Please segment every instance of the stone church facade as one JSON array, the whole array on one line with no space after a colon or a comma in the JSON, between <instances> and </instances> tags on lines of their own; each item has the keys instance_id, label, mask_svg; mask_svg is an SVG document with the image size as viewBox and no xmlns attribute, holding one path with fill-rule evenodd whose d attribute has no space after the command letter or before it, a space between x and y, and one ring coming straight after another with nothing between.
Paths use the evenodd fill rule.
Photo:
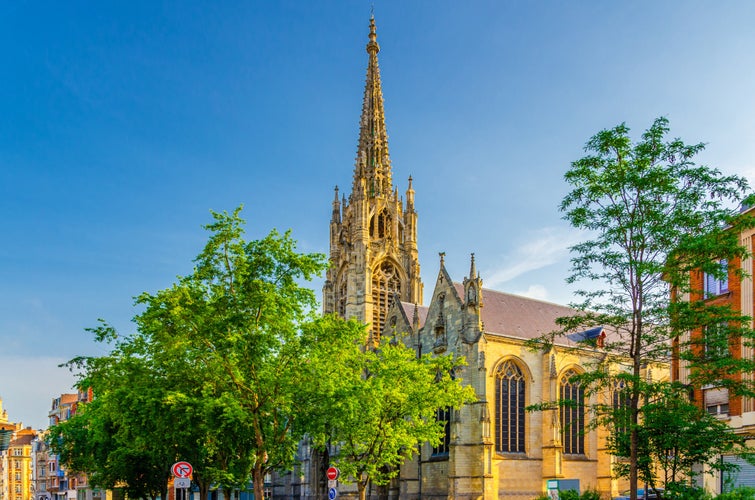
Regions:
<instances>
[{"instance_id":1,"label":"stone church facade","mask_svg":"<svg viewBox=\"0 0 755 500\"><path fill-rule=\"evenodd\" d=\"M506 499L529 500L544 494L549 480L579 480L580 490L597 489L608 499L626 486L611 477L613 459L605 450L605 430L588 430L585 392L569 378L605 356L599 347L606 332L598 328L585 333L596 340L594 348L583 348L568 339L546 351L532 351L525 342L555 329L555 319L575 312L564 306L484 289L472 254L469 275L458 283L449 276L441 253L436 281L429 304L424 307L418 255L417 216L411 176L403 197L393 184L378 58L379 49L375 24L371 18L367 47L368 65L351 193L347 196L335 188L330 225L330 265L323 290L323 312L354 318L368 325L368 344L376 345L384 335L401 340L421 354L430 353L464 356L467 364L454 375L475 389L477 401L460 409L439 410L437 418L446 424L446 437L438 448L425 444L388 488L369 488L370 498L432 499ZM299 467L275 487L275 498L328 498L324 473L329 461L301 443ZM573 409L527 412L527 405L571 397L580 403ZM339 482L338 498L356 498L356 489ZM649 376L666 376L662 368Z\"/></svg>"}]
</instances>

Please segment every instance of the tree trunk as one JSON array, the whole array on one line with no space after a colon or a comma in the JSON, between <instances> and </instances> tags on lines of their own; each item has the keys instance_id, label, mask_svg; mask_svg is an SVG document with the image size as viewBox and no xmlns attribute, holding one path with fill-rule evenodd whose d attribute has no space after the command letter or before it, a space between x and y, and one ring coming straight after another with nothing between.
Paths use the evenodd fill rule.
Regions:
<instances>
[{"instance_id":1,"label":"tree trunk","mask_svg":"<svg viewBox=\"0 0 755 500\"><path fill-rule=\"evenodd\" d=\"M640 392L640 372L639 351L639 347L636 347L633 370L634 380L635 385L632 392L630 405L631 409L631 414L630 449L629 466L630 500L637 500L638 478L639 480L638 467L638 455L639 441L638 424ZM639 334L637 342L639 345Z\"/></svg>"},{"instance_id":2,"label":"tree trunk","mask_svg":"<svg viewBox=\"0 0 755 500\"><path fill-rule=\"evenodd\" d=\"M253 475L254 500L264 500L264 473L261 463L256 463L252 471Z\"/></svg>"},{"instance_id":3,"label":"tree trunk","mask_svg":"<svg viewBox=\"0 0 755 500\"><path fill-rule=\"evenodd\" d=\"M362 476L362 478L357 482L358 488L359 499L362 500L366 500L366 489L368 481L368 478Z\"/></svg>"},{"instance_id":4,"label":"tree trunk","mask_svg":"<svg viewBox=\"0 0 755 500\"><path fill-rule=\"evenodd\" d=\"M196 485L197 484L199 492L199 500L207 500L208 496L209 488L209 482L205 480L195 480Z\"/></svg>"}]
</instances>

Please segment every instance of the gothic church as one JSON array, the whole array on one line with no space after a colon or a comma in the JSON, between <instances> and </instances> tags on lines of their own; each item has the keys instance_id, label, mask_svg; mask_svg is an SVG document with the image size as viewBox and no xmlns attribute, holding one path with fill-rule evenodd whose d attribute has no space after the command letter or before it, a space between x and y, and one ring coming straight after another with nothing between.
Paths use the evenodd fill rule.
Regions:
<instances>
[{"instance_id":1,"label":"gothic church","mask_svg":"<svg viewBox=\"0 0 755 500\"><path fill-rule=\"evenodd\" d=\"M445 267L443 254L429 304L425 306L418 258L417 215L411 176L403 197L393 183L378 59L379 51L375 23L371 18L367 46L368 64L351 193L340 198L336 187L330 223L330 265L323 291L323 309L368 324L369 342L378 343L381 336L396 336L421 353L452 353L466 358L468 364L455 375L474 388L478 400L458 410L438 411L438 418L446 422L446 437L439 447L423 446L420 453L402 467L399 476L387 490L370 489L371 498L432 499L504 499L531 500L546 493L555 481L577 480L580 490L597 489L608 499L626 486L611 477L612 457L605 452L605 431L588 429L584 390L570 381L571 374L582 371L588 363L601 358L600 339L606 334L599 328L588 333L598 340L594 348L582 349L568 339L546 351L534 352L525 346L526 341L555 329L555 319L575 312L566 307L483 288L472 254L469 275L460 282L454 282ZM276 490L288 498L322 498L322 466L305 446L301 451L301 468ZM526 405L560 398L576 399L575 407L541 412L525 412ZM339 485L339 498L353 498L357 493ZM648 376L666 376L661 369Z\"/></svg>"}]
</instances>

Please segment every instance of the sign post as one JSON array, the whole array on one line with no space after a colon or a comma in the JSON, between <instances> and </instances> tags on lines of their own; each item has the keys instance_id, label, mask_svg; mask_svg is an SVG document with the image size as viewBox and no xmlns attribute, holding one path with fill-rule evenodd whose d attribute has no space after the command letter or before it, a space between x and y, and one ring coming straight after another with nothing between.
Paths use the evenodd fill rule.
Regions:
<instances>
[{"instance_id":1,"label":"sign post","mask_svg":"<svg viewBox=\"0 0 755 500\"><path fill-rule=\"evenodd\" d=\"M178 461L170 468L174 478L175 500L188 500L188 492L191 486L191 477L193 473L193 468L191 464L185 461Z\"/></svg>"},{"instance_id":2,"label":"sign post","mask_svg":"<svg viewBox=\"0 0 755 500\"><path fill-rule=\"evenodd\" d=\"M337 479L339 475L339 471L336 467L332 466L327 469L326 475L328 480L335 480Z\"/></svg>"},{"instance_id":3,"label":"sign post","mask_svg":"<svg viewBox=\"0 0 755 500\"><path fill-rule=\"evenodd\" d=\"M328 480L328 500L334 500L337 498L338 494L336 487L337 483L336 481L340 473L338 469L334 466L330 466L326 472L326 476Z\"/></svg>"},{"instance_id":4,"label":"sign post","mask_svg":"<svg viewBox=\"0 0 755 500\"><path fill-rule=\"evenodd\" d=\"M180 461L173 464L171 469L174 476L180 478L190 478L193 472L193 468L191 464L185 461Z\"/></svg>"}]
</instances>

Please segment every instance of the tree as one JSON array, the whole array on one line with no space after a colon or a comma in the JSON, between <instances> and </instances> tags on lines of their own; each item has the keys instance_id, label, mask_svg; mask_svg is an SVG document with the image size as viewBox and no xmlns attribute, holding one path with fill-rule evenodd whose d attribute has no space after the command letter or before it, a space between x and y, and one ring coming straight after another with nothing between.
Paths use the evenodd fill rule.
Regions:
<instances>
[{"instance_id":1,"label":"tree","mask_svg":"<svg viewBox=\"0 0 755 500\"><path fill-rule=\"evenodd\" d=\"M399 342L384 341L377 349L366 349L353 342L349 350L340 351L340 358L321 357L322 361L330 358L338 373L337 377L322 382L326 387L317 387L317 394L325 395L319 416L313 416L309 432L316 446L323 447L329 444L337 444L334 458L345 482L354 481L357 485L360 499L365 500L367 483L383 485L398 473L398 467L416 451L418 445L427 442L434 446L439 444L444 435L444 423L436 421L436 410L449 407L458 408L474 399L472 387L462 385L460 380L452 376L453 371L463 363L463 359L454 359L450 356L425 355L418 359L414 350ZM359 338L365 339L363 327ZM319 373L323 373L322 369L314 368Z\"/></svg>"},{"instance_id":2,"label":"tree","mask_svg":"<svg viewBox=\"0 0 755 500\"><path fill-rule=\"evenodd\" d=\"M211 232L208 242L195 261L195 270L165 290L140 295L135 302L144 309L134 318L136 332L122 337L105 323L94 331L98 339L115 344L109 356L71 360L85 371L80 386L92 386L97 402L75 424L86 433L74 435L74 423L62 424L56 434L64 439L84 436L89 442L76 441L62 445L70 448L71 464L77 455L88 472L100 472L104 482L107 460L134 449L149 454L157 447L164 451L141 463L153 474L168 476L171 464L177 460L189 460L195 467L194 481L199 484L204 498L210 483L232 487L246 485L251 474L256 498L264 498L264 477L270 470L290 468L300 436L294 433L298 416L297 397L314 342L308 332L330 333L307 325L315 320L315 292L301 285L325 270L325 257L320 254L299 254L289 233L281 234L274 230L260 240L244 241L240 208L232 213L213 213L214 222L205 227ZM113 425L117 439L103 456L86 462L81 454L101 437L96 430L105 425ZM118 470L108 477L108 484L118 480L136 484L136 477L147 477L147 471Z\"/></svg>"},{"instance_id":3,"label":"tree","mask_svg":"<svg viewBox=\"0 0 755 500\"><path fill-rule=\"evenodd\" d=\"M661 382L649 385L642 393L647 399L640 408L640 426L638 430L639 453L638 470L639 479L646 484L672 490L686 486L687 481L700 473L701 465L711 470L728 471L732 465L720 460L721 455L743 453L746 449L744 436L731 433L728 424L705 411L689 400L689 388L677 382ZM608 446L610 451L616 456L629 456L629 435L625 432L613 432L610 436ZM618 475L626 477L628 473L628 464L619 461L616 465Z\"/></svg>"},{"instance_id":4,"label":"tree","mask_svg":"<svg viewBox=\"0 0 755 500\"><path fill-rule=\"evenodd\" d=\"M599 132L588 141L585 149L588 155L574 162L564 177L572 189L562 201L560 208L573 227L585 231L586 240L572 247L572 274L568 282L586 280L594 287L577 293L583 302L575 305L580 314L560 320L561 329L542 341L549 344L555 337L601 325L614 332L605 345L607 359L591 368L581 379L587 393L615 391L618 371L625 386L628 421L624 425L612 426L628 433L628 472L632 499L636 499L642 430L642 404L652 392L644 377L644 368L655 362L668 362L671 343L676 342L693 367L696 382L711 380L727 384L734 394L752 394L752 388L730 376L738 371L755 368L744 361L710 360L692 344L679 343L684 333L704 325L725 324L721 337L735 332L739 339L754 338L745 318L729 307L707 307L703 301L686 301L690 293L696 292L690 277L700 269L720 278L725 272L740 272L735 269L722 269L717 259L735 260L748 254L739 241L740 230L754 226L752 216L739 213L740 203L750 201L748 184L742 177L722 175L718 170L694 164L694 157L705 147L701 144L688 145L677 139L667 139L669 128L666 118L658 118L636 143L632 144L626 124ZM609 425L616 413L594 408L594 423Z\"/></svg>"},{"instance_id":5,"label":"tree","mask_svg":"<svg viewBox=\"0 0 755 500\"><path fill-rule=\"evenodd\" d=\"M401 345L384 345L378 350L364 350L365 325L331 316L317 316L314 293L301 284L325 269L324 255L298 253L289 233L271 232L261 240L245 241L239 208L234 213L214 213L208 242L195 260L195 270L164 290L140 295L136 302L143 310L135 316L136 332L123 336L105 322L92 330L97 340L112 346L106 356L76 358L68 364L81 370L80 388L92 387L95 397L78 416L51 429L51 443L72 470L90 473L94 484L107 487L124 484L130 497L165 497L171 464L184 459L194 464L194 481L205 499L211 483L233 491L253 480L255 498L264 498L264 477L270 470L289 470L303 433L310 433L322 447L329 440L340 443L339 461L346 476L354 476L363 489L369 479L380 483L392 476L387 468L397 466L422 441L438 442L441 430L434 418L437 408L460 405L471 398L472 391L449 377L460 361L445 357L416 359L413 351Z\"/></svg>"},{"instance_id":6,"label":"tree","mask_svg":"<svg viewBox=\"0 0 755 500\"><path fill-rule=\"evenodd\" d=\"M79 389L96 388L98 396L91 402L81 405L72 417L53 426L48 431L48 440L52 449L60 455L62 463L71 471L88 473L90 484L109 489L122 488L130 498L155 498L166 495L171 463L175 455L176 432L172 429L180 423L161 403L163 389L162 380L143 359L129 355L127 345L118 345L109 355L95 358L77 358L69 363L83 369L86 375L79 381ZM104 324L96 330L99 341L114 340L112 328Z\"/></svg>"}]
</instances>

